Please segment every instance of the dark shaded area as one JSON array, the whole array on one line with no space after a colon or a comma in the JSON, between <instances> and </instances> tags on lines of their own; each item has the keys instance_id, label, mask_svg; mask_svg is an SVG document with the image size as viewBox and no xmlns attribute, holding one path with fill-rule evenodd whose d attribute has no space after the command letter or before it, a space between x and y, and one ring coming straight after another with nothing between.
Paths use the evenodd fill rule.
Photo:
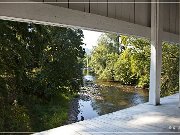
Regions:
<instances>
[{"instance_id":1,"label":"dark shaded area","mask_svg":"<svg viewBox=\"0 0 180 135\"><path fill-rule=\"evenodd\" d=\"M69 102L79 90L79 87L82 82L82 75L81 70L82 64L80 60L84 55L84 51L82 47L81 48L83 35L82 30L59 27L55 27L25 23L6 21L0 20L0 113L1 111L0 120L0 132L19 132L40 131L45 130L63 125L66 121L68 116Z\"/></svg>"}]
</instances>

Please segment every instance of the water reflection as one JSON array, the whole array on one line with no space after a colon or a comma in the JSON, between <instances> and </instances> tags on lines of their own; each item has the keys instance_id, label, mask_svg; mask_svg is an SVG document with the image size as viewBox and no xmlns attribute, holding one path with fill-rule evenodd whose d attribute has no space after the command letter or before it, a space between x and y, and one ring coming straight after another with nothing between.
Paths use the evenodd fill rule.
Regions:
<instances>
[{"instance_id":1,"label":"water reflection","mask_svg":"<svg viewBox=\"0 0 180 135\"><path fill-rule=\"evenodd\" d=\"M136 105L142 103L147 102L148 100L148 90L142 89L137 89L133 87L129 86L123 86L118 83L110 82L102 82L98 80L96 80L96 82L94 77L90 75L84 77L85 86L82 90L80 94L79 105L79 109L78 120L81 120L82 115L84 119L88 119L96 117L100 115L106 114L109 113Z\"/></svg>"},{"instance_id":2,"label":"water reflection","mask_svg":"<svg viewBox=\"0 0 180 135\"><path fill-rule=\"evenodd\" d=\"M82 115L84 118L85 119L89 119L95 117L99 115L96 110L94 110L93 106L92 108L92 104L93 102L91 100L87 101L85 101L81 99L79 101L79 109L80 113L78 115L78 120L81 120Z\"/></svg>"}]
</instances>

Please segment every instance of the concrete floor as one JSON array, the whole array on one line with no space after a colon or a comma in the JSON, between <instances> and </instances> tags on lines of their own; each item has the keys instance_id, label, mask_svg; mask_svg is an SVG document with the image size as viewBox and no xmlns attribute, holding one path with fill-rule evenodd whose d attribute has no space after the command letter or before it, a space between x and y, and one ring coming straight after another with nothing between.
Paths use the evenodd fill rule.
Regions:
<instances>
[{"instance_id":1,"label":"concrete floor","mask_svg":"<svg viewBox=\"0 0 180 135\"><path fill-rule=\"evenodd\" d=\"M101 116L88 120L86 120L68 125L63 126L46 131L41 132L35 134L38 135L72 135L118 135L116 134L127 135L131 134L136 135L148 135L160 135L158 134L165 135L177 134L180 135L180 108L178 108L179 94L174 95L162 98L161 99L161 105L157 106L150 105L147 103L142 104L132 107L115 112Z\"/></svg>"}]
</instances>

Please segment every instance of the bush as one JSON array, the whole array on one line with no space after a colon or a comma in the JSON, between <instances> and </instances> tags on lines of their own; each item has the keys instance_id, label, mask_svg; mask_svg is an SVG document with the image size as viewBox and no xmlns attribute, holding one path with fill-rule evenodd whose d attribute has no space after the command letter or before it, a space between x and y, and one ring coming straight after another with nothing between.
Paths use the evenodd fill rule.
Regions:
<instances>
[{"instance_id":1,"label":"bush","mask_svg":"<svg viewBox=\"0 0 180 135\"><path fill-rule=\"evenodd\" d=\"M27 109L25 107L18 105L8 105L10 106L6 106L4 112L4 118L1 118L2 122L1 127L2 125L1 129L3 129L0 131L11 132L21 132L32 131L30 123L30 119Z\"/></svg>"}]
</instances>

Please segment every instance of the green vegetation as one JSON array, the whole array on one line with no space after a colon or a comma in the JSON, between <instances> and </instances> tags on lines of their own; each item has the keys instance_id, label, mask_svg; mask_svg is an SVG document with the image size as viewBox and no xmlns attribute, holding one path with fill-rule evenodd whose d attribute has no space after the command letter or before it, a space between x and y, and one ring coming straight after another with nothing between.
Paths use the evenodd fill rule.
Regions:
<instances>
[{"instance_id":1,"label":"green vegetation","mask_svg":"<svg viewBox=\"0 0 180 135\"><path fill-rule=\"evenodd\" d=\"M91 58L90 60L90 64L99 79L107 81L117 81L122 84L129 85L135 85L139 87L147 88L149 87L150 57L150 41L146 39L139 38L120 35L121 42L118 41L119 36L115 34L103 34L99 39L98 46L93 49ZM179 63L179 50L178 45L174 44L169 44L165 42L163 44L163 54L162 58L163 62L162 71L162 85L161 96L169 95L175 93L179 88L178 82L179 77L178 73L179 67L178 69Z\"/></svg>"},{"instance_id":2,"label":"green vegetation","mask_svg":"<svg viewBox=\"0 0 180 135\"><path fill-rule=\"evenodd\" d=\"M1 111L0 120L0 131L40 131L63 125L67 119L67 115L69 102L77 92L82 81L82 75L81 70L82 64L81 60L84 56L84 51L82 47L81 48L83 35L82 31L68 28L53 27L40 25L6 21L0 20L0 113Z\"/></svg>"},{"instance_id":3,"label":"green vegetation","mask_svg":"<svg viewBox=\"0 0 180 135\"><path fill-rule=\"evenodd\" d=\"M88 62L100 79L107 81L116 81L126 85L136 85L139 87L149 87L150 55L150 42L147 40L134 37L130 37L121 35L120 37L115 34L103 34L98 42L98 46L93 49L92 56L87 56L83 60L85 52L81 46L83 44L82 40L83 34L81 30L77 29L64 28L39 25L28 23L13 22L0 20L0 113L0 131L16 132L21 131L21 132L40 131L60 126L66 123L68 116L69 103L77 93L82 82L82 71L83 63ZM177 45L171 45L167 43L163 43L163 57L162 80L162 89L161 94L162 96L171 94L178 90L178 73L179 51ZM119 40L121 38L121 45L120 47Z\"/></svg>"},{"instance_id":4,"label":"green vegetation","mask_svg":"<svg viewBox=\"0 0 180 135\"><path fill-rule=\"evenodd\" d=\"M162 80L161 89L161 95L168 95L173 94L177 91L179 90L179 52L180 52L178 48L179 48L179 45L169 45L168 43L164 43L162 52L163 50L162 67L162 75L161 82Z\"/></svg>"}]
</instances>

